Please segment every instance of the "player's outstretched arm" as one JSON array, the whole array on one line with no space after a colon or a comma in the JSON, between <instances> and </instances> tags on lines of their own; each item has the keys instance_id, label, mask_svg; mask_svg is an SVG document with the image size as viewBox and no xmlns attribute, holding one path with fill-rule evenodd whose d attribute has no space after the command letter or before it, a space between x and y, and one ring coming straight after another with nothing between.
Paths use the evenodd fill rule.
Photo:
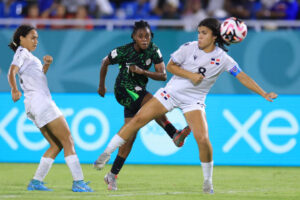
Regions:
<instances>
[{"instance_id":1,"label":"player's outstretched arm","mask_svg":"<svg viewBox=\"0 0 300 200\"><path fill-rule=\"evenodd\" d=\"M273 99L277 98L278 95L277 94L273 92L267 93L251 78L245 73L244 72L240 72L236 77L241 83L249 89L265 98L268 101L273 102Z\"/></svg>"},{"instance_id":2,"label":"player's outstretched arm","mask_svg":"<svg viewBox=\"0 0 300 200\"><path fill-rule=\"evenodd\" d=\"M103 97L104 97L106 92L105 81L107 73L108 67L110 63L109 59L106 55L105 59L104 57L101 64L100 75L100 79L99 83L98 94Z\"/></svg>"},{"instance_id":3,"label":"player's outstretched arm","mask_svg":"<svg viewBox=\"0 0 300 200\"><path fill-rule=\"evenodd\" d=\"M8 77L8 81L11 88L11 93L13 101L15 102L19 100L22 94L18 89L16 81L16 77L15 79L17 72L18 74L19 69L20 68L14 65L11 65L10 69L9 70Z\"/></svg>"},{"instance_id":4,"label":"player's outstretched arm","mask_svg":"<svg viewBox=\"0 0 300 200\"><path fill-rule=\"evenodd\" d=\"M203 80L204 76L202 74L190 72L186 70L183 69L175 63L170 59L169 63L167 65L167 70L171 73L178 76L188 79L190 79L194 85L196 85L200 83Z\"/></svg>"},{"instance_id":5,"label":"player's outstretched arm","mask_svg":"<svg viewBox=\"0 0 300 200\"><path fill-rule=\"evenodd\" d=\"M53 60L52 56L48 55L45 55L43 58L44 63L43 67L43 71L45 75L46 74L50 66L53 61Z\"/></svg>"}]
</instances>

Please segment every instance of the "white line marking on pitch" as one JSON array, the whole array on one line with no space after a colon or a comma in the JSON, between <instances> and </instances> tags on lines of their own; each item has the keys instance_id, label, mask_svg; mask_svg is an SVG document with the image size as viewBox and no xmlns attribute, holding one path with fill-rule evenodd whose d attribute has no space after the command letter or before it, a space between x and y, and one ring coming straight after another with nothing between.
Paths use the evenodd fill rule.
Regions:
<instances>
[{"instance_id":1,"label":"white line marking on pitch","mask_svg":"<svg viewBox=\"0 0 300 200\"><path fill-rule=\"evenodd\" d=\"M111 194L107 196L111 197L115 197L130 196L140 196L144 195L149 196L155 196L170 195L186 194L202 194L202 192L163 192L159 193L135 193L119 194Z\"/></svg>"}]
</instances>

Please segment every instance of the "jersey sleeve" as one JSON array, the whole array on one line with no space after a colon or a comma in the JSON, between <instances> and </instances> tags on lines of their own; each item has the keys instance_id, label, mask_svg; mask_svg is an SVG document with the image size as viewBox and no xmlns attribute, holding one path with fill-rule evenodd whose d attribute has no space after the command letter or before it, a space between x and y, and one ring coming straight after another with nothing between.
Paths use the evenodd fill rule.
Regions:
<instances>
[{"instance_id":1,"label":"jersey sleeve","mask_svg":"<svg viewBox=\"0 0 300 200\"><path fill-rule=\"evenodd\" d=\"M18 48L15 54L14 55L13 60L11 64L12 65L14 65L20 68L21 68L24 63L24 62L27 58L28 57L28 53L26 49L24 48Z\"/></svg>"},{"instance_id":2,"label":"jersey sleeve","mask_svg":"<svg viewBox=\"0 0 300 200\"><path fill-rule=\"evenodd\" d=\"M229 56L228 56L226 61L225 64L225 70L235 77L241 72L242 72L242 71L238 64L234 59Z\"/></svg>"},{"instance_id":3,"label":"jersey sleeve","mask_svg":"<svg viewBox=\"0 0 300 200\"><path fill-rule=\"evenodd\" d=\"M111 64L117 64L122 63L123 59L124 61L125 53L125 49L122 45L122 47L119 47L111 51L108 55L109 60Z\"/></svg>"},{"instance_id":4,"label":"jersey sleeve","mask_svg":"<svg viewBox=\"0 0 300 200\"><path fill-rule=\"evenodd\" d=\"M186 57L188 49L188 48L190 44L191 43L186 43L184 44L177 50L172 54L171 55L171 60L178 65L181 66L184 62L187 56Z\"/></svg>"},{"instance_id":5,"label":"jersey sleeve","mask_svg":"<svg viewBox=\"0 0 300 200\"><path fill-rule=\"evenodd\" d=\"M160 50L157 46L154 50L155 52L154 51L153 62L155 64L159 64L159 63L163 62L163 58Z\"/></svg>"}]
</instances>

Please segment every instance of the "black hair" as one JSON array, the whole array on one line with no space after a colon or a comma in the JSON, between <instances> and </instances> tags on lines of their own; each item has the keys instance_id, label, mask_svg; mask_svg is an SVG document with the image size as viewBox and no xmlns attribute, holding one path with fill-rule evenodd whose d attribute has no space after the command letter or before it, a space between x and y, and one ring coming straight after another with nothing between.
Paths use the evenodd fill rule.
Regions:
<instances>
[{"instance_id":1,"label":"black hair","mask_svg":"<svg viewBox=\"0 0 300 200\"><path fill-rule=\"evenodd\" d=\"M22 25L18 27L14 33L12 40L8 46L10 47L15 53L17 49L20 45L20 36L26 37L27 35L30 31L36 29L33 26L29 25Z\"/></svg>"},{"instance_id":2,"label":"black hair","mask_svg":"<svg viewBox=\"0 0 300 200\"><path fill-rule=\"evenodd\" d=\"M213 18L206 18L199 23L198 27L203 26L207 27L207 28L211 29L214 36L218 36L217 37L215 41L215 45L216 44L225 51L227 52L229 50L224 46L230 44L225 41L224 41L222 37L221 38L220 29L221 24L217 19Z\"/></svg>"},{"instance_id":3,"label":"black hair","mask_svg":"<svg viewBox=\"0 0 300 200\"><path fill-rule=\"evenodd\" d=\"M149 23L143 20L139 20L141 21L136 21L134 25L133 31L131 35L132 40L133 39L133 35L137 32L138 29L149 28L151 34L151 38L155 37L154 36L154 35L151 29L149 24L147 24Z\"/></svg>"}]
</instances>

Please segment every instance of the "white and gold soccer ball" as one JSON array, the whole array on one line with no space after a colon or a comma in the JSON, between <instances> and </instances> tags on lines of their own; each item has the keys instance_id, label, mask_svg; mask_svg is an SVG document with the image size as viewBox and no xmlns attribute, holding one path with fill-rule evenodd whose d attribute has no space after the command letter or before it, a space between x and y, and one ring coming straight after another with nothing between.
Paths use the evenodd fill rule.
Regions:
<instances>
[{"instance_id":1,"label":"white and gold soccer ball","mask_svg":"<svg viewBox=\"0 0 300 200\"><path fill-rule=\"evenodd\" d=\"M234 17L230 17L223 21L220 28L220 33L223 39L228 43L238 43L244 40L247 34L247 26L243 21L239 19Z\"/></svg>"}]
</instances>

